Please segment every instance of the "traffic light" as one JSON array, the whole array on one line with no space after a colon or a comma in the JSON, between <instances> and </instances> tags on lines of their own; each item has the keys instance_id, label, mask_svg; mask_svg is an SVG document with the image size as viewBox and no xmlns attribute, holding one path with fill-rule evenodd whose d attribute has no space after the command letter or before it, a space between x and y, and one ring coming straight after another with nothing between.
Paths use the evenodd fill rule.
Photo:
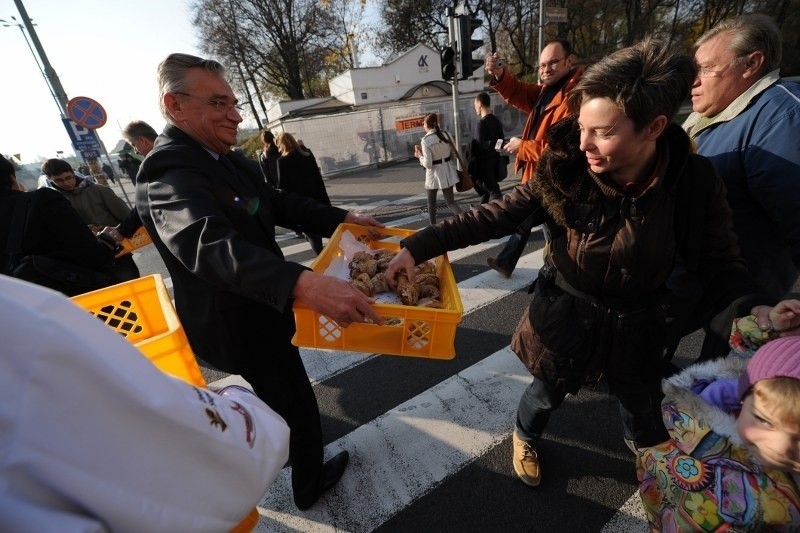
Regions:
<instances>
[{"instance_id":1,"label":"traffic light","mask_svg":"<svg viewBox=\"0 0 800 533\"><path fill-rule=\"evenodd\" d=\"M472 54L475 50L483 46L484 42L482 39L472 39L473 32L479 28L484 21L472 15L458 15L455 20L456 30L457 47L460 53L460 60L459 79L464 80L470 78L476 69L480 68L484 63L482 59L473 59Z\"/></svg>"},{"instance_id":2,"label":"traffic light","mask_svg":"<svg viewBox=\"0 0 800 533\"><path fill-rule=\"evenodd\" d=\"M454 48L448 47L441 52L441 68L443 80L453 80L456 74L455 53Z\"/></svg>"}]
</instances>

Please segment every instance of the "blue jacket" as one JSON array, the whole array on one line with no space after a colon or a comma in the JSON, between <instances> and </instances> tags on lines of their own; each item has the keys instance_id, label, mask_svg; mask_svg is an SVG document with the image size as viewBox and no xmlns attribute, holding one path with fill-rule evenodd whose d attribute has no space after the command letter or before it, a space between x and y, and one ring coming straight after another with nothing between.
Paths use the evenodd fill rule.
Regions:
<instances>
[{"instance_id":1,"label":"blue jacket","mask_svg":"<svg viewBox=\"0 0 800 533\"><path fill-rule=\"evenodd\" d=\"M741 251L754 277L771 296L779 298L792 288L800 272L800 84L781 81L776 71L767 75L716 117L703 120L693 113L683 126L697 144L698 153L709 158L728 189L727 197L733 212L734 231L739 235Z\"/></svg>"}]
</instances>

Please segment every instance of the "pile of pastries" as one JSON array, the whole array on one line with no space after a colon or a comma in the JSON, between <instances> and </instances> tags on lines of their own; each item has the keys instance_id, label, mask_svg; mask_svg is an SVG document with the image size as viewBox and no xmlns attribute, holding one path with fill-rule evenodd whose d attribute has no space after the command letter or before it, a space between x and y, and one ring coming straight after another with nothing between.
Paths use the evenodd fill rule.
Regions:
<instances>
[{"instance_id":1,"label":"pile of pastries","mask_svg":"<svg viewBox=\"0 0 800 533\"><path fill-rule=\"evenodd\" d=\"M385 274L389 263L397 253L384 249L368 251L360 251L354 254L353 258L349 264L351 285L370 297L383 292L387 292L391 290L386 282ZM415 282L411 283L405 273L401 273L398 277L398 283L395 291L404 305L437 308L442 308L439 276L436 275L433 263L426 261L415 267Z\"/></svg>"}]
</instances>

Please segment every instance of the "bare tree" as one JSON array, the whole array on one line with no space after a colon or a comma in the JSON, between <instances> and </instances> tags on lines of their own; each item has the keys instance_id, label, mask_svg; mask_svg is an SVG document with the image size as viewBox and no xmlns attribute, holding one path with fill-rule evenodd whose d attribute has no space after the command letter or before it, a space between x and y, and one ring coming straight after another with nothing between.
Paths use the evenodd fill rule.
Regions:
<instances>
[{"instance_id":1,"label":"bare tree","mask_svg":"<svg viewBox=\"0 0 800 533\"><path fill-rule=\"evenodd\" d=\"M364 30L363 23L367 0L322 0L322 4L328 14L328 18L331 28L329 35L328 47L331 51L326 61L334 70L334 74L344 70L358 66L359 49Z\"/></svg>"},{"instance_id":2,"label":"bare tree","mask_svg":"<svg viewBox=\"0 0 800 533\"><path fill-rule=\"evenodd\" d=\"M497 37L503 26L502 21L506 20L508 8L508 2L505 0L479 0L475 8L475 13L481 16L484 22L483 27L485 30L487 52L498 51Z\"/></svg>"},{"instance_id":3,"label":"bare tree","mask_svg":"<svg viewBox=\"0 0 800 533\"><path fill-rule=\"evenodd\" d=\"M448 38L448 22L445 12L447 7L453 7L453 2L446 0L420 0L412 2L407 0L383 0L381 7L381 16L386 30L379 38L377 43L380 48L391 53L399 53L409 49L419 43L425 43L439 50L445 49Z\"/></svg>"},{"instance_id":4,"label":"bare tree","mask_svg":"<svg viewBox=\"0 0 800 533\"><path fill-rule=\"evenodd\" d=\"M527 73L534 76L538 71L538 43L539 7L540 1L532 2L528 0L507 0L505 7L506 17L502 27L507 36L503 43L510 48L510 52L507 56L511 63L518 66L518 73L523 75Z\"/></svg>"},{"instance_id":5,"label":"bare tree","mask_svg":"<svg viewBox=\"0 0 800 533\"><path fill-rule=\"evenodd\" d=\"M255 79L261 90L293 99L303 99L307 94L315 92L312 88L325 68L324 61L328 51L326 43L330 29L329 16L322 5L314 0L200 0L194 4L194 21L200 30L204 46L225 57L246 65L249 77Z\"/></svg>"},{"instance_id":6,"label":"bare tree","mask_svg":"<svg viewBox=\"0 0 800 533\"><path fill-rule=\"evenodd\" d=\"M266 114L265 94L275 98L300 99L328 94L327 80L345 70L357 66L365 46L373 46L372 54L404 52L420 42L442 51L448 40L447 8L455 7L458 0L223 0L194 0L193 19L201 38L202 49L220 60L230 69L233 87L257 118ZM561 4L569 10L567 23L545 25L545 38L561 37L571 41L580 61L588 64L651 33L663 38L680 48L689 48L702 33L726 18L752 12L761 12L775 17L784 34L784 74L800 73L800 0L580 0L553 0L547 4ZM468 11L482 19L486 51L497 51L508 59L511 70L524 79L535 78L538 68L539 0L463 0ZM379 6L380 20L367 27L365 19L366 4L373 1Z\"/></svg>"},{"instance_id":7,"label":"bare tree","mask_svg":"<svg viewBox=\"0 0 800 533\"><path fill-rule=\"evenodd\" d=\"M195 16L194 21L201 35L201 49L205 52L219 58L227 67L231 73L231 80L234 90L245 98L243 103L250 106L251 111L260 129L262 125L259 117L266 114L266 107L260 92L252 69L254 65L252 59L248 54L249 44L240 28L240 23L235 15L234 3L215 1L217 2L206 2L202 17L199 13ZM255 107L258 102L261 112Z\"/></svg>"}]
</instances>

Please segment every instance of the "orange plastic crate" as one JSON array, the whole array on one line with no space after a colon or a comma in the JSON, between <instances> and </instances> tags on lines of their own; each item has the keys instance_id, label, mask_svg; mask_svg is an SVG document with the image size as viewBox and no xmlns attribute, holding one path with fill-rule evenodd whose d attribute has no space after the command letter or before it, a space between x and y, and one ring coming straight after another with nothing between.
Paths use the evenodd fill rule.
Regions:
<instances>
[{"instance_id":1,"label":"orange plastic crate","mask_svg":"<svg viewBox=\"0 0 800 533\"><path fill-rule=\"evenodd\" d=\"M443 309L437 309L382 303L378 303L373 306L380 315L393 318L397 325L382 325L354 323L346 328L341 327L333 320L316 312L300 302L295 302L294 309L297 331L292 341L296 346L447 360L455 357L454 343L456 328L463 316L463 307L451 266L446 255L435 258L436 272L440 279L440 287ZM346 223L339 226L322 252L310 266L316 273L323 273L334 259L343 255L339 245L343 233L348 230L359 240L373 249L387 249L399 252L399 239L413 234L414 230L395 228L375 228L388 237L377 241L370 239L368 227Z\"/></svg>"},{"instance_id":2,"label":"orange plastic crate","mask_svg":"<svg viewBox=\"0 0 800 533\"><path fill-rule=\"evenodd\" d=\"M117 257L130 253L137 249L152 243L152 239L143 225L129 238L123 238L121 245L121 250L117 253Z\"/></svg>"},{"instance_id":3,"label":"orange plastic crate","mask_svg":"<svg viewBox=\"0 0 800 533\"><path fill-rule=\"evenodd\" d=\"M197 363L176 313L161 275L154 274L95 291L72 297L75 303L99 318L132 343L161 371L200 387L205 387L206 383ZM230 533L250 533L258 525L259 515L255 507L247 515Z\"/></svg>"},{"instance_id":4,"label":"orange plastic crate","mask_svg":"<svg viewBox=\"0 0 800 533\"><path fill-rule=\"evenodd\" d=\"M162 371L203 388L206 384L171 301L169 294L160 275L154 274L73 297L75 303L103 321L133 344Z\"/></svg>"}]
</instances>

